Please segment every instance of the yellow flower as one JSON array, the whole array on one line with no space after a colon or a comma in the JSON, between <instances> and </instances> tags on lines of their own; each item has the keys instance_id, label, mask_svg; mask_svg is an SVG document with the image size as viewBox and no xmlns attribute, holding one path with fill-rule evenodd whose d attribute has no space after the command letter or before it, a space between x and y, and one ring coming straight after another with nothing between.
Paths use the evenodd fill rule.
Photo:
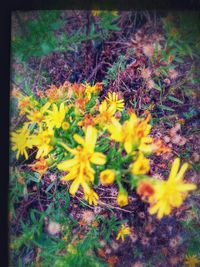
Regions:
<instances>
[{"instance_id":1,"label":"yellow flower","mask_svg":"<svg viewBox=\"0 0 200 267\"><path fill-rule=\"evenodd\" d=\"M67 122L63 122L62 124L62 128L63 130L67 130L69 127L69 123Z\"/></svg>"},{"instance_id":2,"label":"yellow flower","mask_svg":"<svg viewBox=\"0 0 200 267\"><path fill-rule=\"evenodd\" d=\"M151 153L153 151L153 147L152 142L153 142L153 138L152 138L148 136L146 137L142 137L140 140L140 144L138 148L140 152L142 152L146 154L147 152L148 154Z\"/></svg>"},{"instance_id":3,"label":"yellow flower","mask_svg":"<svg viewBox=\"0 0 200 267\"><path fill-rule=\"evenodd\" d=\"M125 226L126 225L122 224L117 236L116 240L119 240L121 238L123 242L124 240L124 236L126 235L130 235L130 228Z\"/></svg>"},{"instance_id":4,"label":"yellow flower","mask_svg":"<svg viewBox=\"0 0 200 267\"><path fill-rule=\"evenodd\" d=\"M87 96L88 100L90 100L92 95L98 93L102 88L102 83L96 83L95 85L91 86L90 84L86 83L85 88L85 92Z\"/></svg>"},{"instance_id":5,"label":"yellow flower","mask_svg":"<svg viewBox=\"0 0 200 267\"><path fill-rule=\"evenodd\" d=\"M113 93L109 92L108 93L108 97L106 97L107 102L111 105L109 106L113 106L116 112L116 110L122 111L124 107L124 101L123 99L119 99L119 95L114 92Z\"/></svg>"},{"instance_id":6,"label":"yellow flower","mask_svg":"<svg viewBox=\"0 0 200 267\"><path fill-rule=\"evenodd\" d=\"M68 236L66 235L64 236L63 236L62 240L67 241L68 240Z\"/></svg>"},{"instance_id":7,"label":"yellow flower","mask_svg":"<svg viewBox=\"0 0 200 267\"><path fill-rule=\"evenodd\" d=\"M110 11L113 16L117 16L118 15L118 11L114 10L112 10Z\"/></svg>"},{"instance_id":8,"label":"yellow flower","mask_svg":"<svg viewBox=\"0 0 200 267\"><path fill-rule=\"evenodd\" d=\"M100 173L100 180L103 186L104 185L106 186L112 184L114 182L115 178L115 170L109 169L107 169L103 171Z\"/></svg>"},{"instance_id":9,"label":"yellow flower","mask_svg":"<svg viewBox=\"0 0 200 267\"><path fill-rule=\"evenodd\" d=\"M117 202L120 207L122 207L128 205L128 194L126 190L122 188L120 188L117 198Z\"/></svg>"},{"instance_id":10,"label":"yellow flower","mask_svg":"<svg viewBox=\"0 0 200 267\"><path fill-rule=\"evenodd\" d=\"M119 121L117 119L113 118L111 119L111 123L108 127L108 130L111 134L111 139L115 140L117 142L122 142L124 141L123 128Z\"/></svg>"},{"instance_id":11,"label":"yellow flower","mask_svg":"<svg viewBox=\"0 0 200 267\"><path fill-rule=\"evenodd\" d=\"M85 200L89 202L90 205L97 205L97 201L99 198L99 197L95 191L91 189L90 188L89 192L85 192L84 194Z\"/></svg>"},{"instance_id":12,"label":"yellow flower","mask_svg":"<svg viewBox=\"0 0 200 267\"><path fill-rule=\"evenodd\" d=\"M157 218L160 219L165 215L169 215L174 207L180 207L187 195L188 191L196 189L196 185L191 183L185 183L183 180L183 176L188 167L188 163L184 163L180 169L179 171L180 162L180 158L176 158L173 163L169 177L167 181L157 181L157 184L154 185L155 193L149 198L150 206L149 210L150 214L154 214L157 213Z\"/></svg>"},{"instance_id":13,"label":"yellow flower","mask_svg":"<svg viewBox=\"0 0 200 267\"><path fill-rule=\"evenodd\" d=\"M99 16L99 15L101 11L102 10L99 10L95 9L97 10L92 10L92 15L95 16Z\"/></svg>"},{"instance_id":14,"label":"yellow flower","mask_svg":"<svg viewBox=\"0 0 200 267\"><path fill-rule=\"evenodd\" d=\"M62 103L59 108L59 110L56 104L53 104L53 108L52 111L48 111L48 115L46 117L45 121L48 127L52 128L57 127L55 128L60 128L64 120L66 112L67 112L67 107L64 106L64 103Z\"/></svg>"},{"instance_id":15,"label":"yellow flower","mask_svg":"<svg viewBox=\"0 0 200 267\"><path fill-rule=\"evenodd\" d=\"M149 172L150 168L149 159L145 158L143 154L144 153L139 153L139 155L136 161L132 164L131 168L131 172L136 175L145 174Z\"/></svg>"},{"instance_id":16,"label":"yellow flower","mask_svg":"<svg viewBox=\"0 0 200 267\"><path fill-rule=\"evenodd\" d=\"M125 121L123 125L121 125L117 119L113 118L111 119L111 123L108 127L108 130L111 134L111 139L112 139L118 142L122 142L127 153L131 153L134 150L138 149L144 153L151 152L152 150L151 146L152 138L147 135L150 133L151 125L147 124L150 119L150 114L145 118L139 118L133 113L131 113L129 120Z\"/></svg>"},{"instance_id":17,"label":"yellow flower","mask_svg":"<svg viewBox=\"0 0 200 267\"><path fill-rule=\"evenodd\" d=\"M27 119L28 118L30 122L37 123L41 122L44 118L44 114L48 109L50 107L51 103L47 102L40 110L34 110L36 109L31 110L27 110L27 113L30 115L27 115Z\"/></svg>"},{"instance_id":18,"label":"yellow flower","mask_svg":"<svg viewBox=\"0 0 200 267\"><path fill-rule=\"evenodd\" d=\"M68 253L73 254L77 254L77 250L76 246L70 243L69 245L68 243L67 249Z\"/></svg>"},{"instance_id":19,"label":"yellow flower","mask_svg":"<svg viewBox=\"0 0 200 267\"><path fill-rule=\"evenodd\" d=\"M51 144L50 143L53 137L53 131L50 129L43 130L40 125L40 127L39 131L37 135L33 136L33 141L34 145L38 148L38 151L36 155L36 159L47 156L52 149L53 148Z\"/></svg>"},{"instance_id":20,"label":"yellow flower","mask_svg":"<svg viewBox=\"0 0 200 267\"><path fill-rule=\"evenodd\" d=\"M21 155L23 156L24 154L26 161L28 158L28 154L26 150L28 148L32 148L33 144L29 131L27 127L28 126L25 126L15 132L11 133L11 142L13 143L12 148L13 151L18 150L16 155L16 159L19 159L20 154Z\"/></svg>"},{"instance_id":21,"label":"yellow flower","mask_svg":"<svg viewBox=\"0 0 200 267\"><path fill-rule=\"evenodd\" d=\"M185 265L187 265L189 267L194 267L198 266L198 265L200 262L196 255L190 255L192 256L189 255L185 257L185 262L184 260Z\"/></svg>"},{"instance_id":22,"label":"yellow flower","mask_svg":"<svg viewBox=\"0 0 200 267\"><path fill-rule=\"evenodd\" d=\"M95 16L99 16L101 12L102 13L107 14L107 13L111 13L112 16L117 16L118 15L118 11L114 10L101 10L95 9L97 10L92 10L92 15Z\"/></svg>"},{"instance_id":23,"label":"yellow flower","mask_svg":"<svg viewBox=\"0 0 200 267\"><path fill-rule=\"evenodd\" d=\"M84 193L90 193L90 188L89 184L94 181L94 176L95 170L91 167L91 163L99 165L105 164L106 160L106 156L99 152L95 152L95 146L97 138L97 129L91 126L88 126L86 130L85 138L82 137L76 134L74 136L74 140L81 145L73 149L62 143L59 143L74 156L72 159L69 159L58 164L57 166L59 170L67 171L69 173L61 179L64 181L74 180L71 185L69 191L73 196L78 189L80 185L84 188Z\"/></svg>"},{"instance_id":24,"label":"yellow flower","mask_svg":"<svg viewBox=\"0 0 200 267\"><path fill-rule=\"evenodd\" d=\"M105 101L103 101L99 107L99 111L100 113L96 116L95 121L95 123L99 124L102 127L107 127L107 126L111 121L115 112L115 108L113 106L107 105L109 104Z\"/></svg>"}]
</instances>

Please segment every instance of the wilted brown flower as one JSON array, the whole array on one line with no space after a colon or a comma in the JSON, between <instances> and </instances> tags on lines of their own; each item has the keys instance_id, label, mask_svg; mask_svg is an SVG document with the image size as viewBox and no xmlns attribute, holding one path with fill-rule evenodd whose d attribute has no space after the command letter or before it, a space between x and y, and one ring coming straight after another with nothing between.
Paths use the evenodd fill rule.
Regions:
<instances>
[{"instance_id":1,"label":"wilted brown flower","mask_svg":"<svg viewBox=\"0 0 200 267\"><path fill-rule=\"evenodd\" d=\"M178 72L174 69L169 69L168 74L170 79L174 80L175 79L178 77Z\"/></svg>"},{"instance_id":2,"label":"wilted brown flower","mask_svg":"<svg viewBox=\"0 0 200 267\"><path fill-rule=\"evenodd\" d=\"M94 212L90 210L84 210L82 213L82 220L88 224L90 225L94 220L95 219Z\"/></svg>"},{"instance_id":3,"label":"wilted brown flower","mask_svg":"<svg viewBox=\"0 0 200 267\"><path fill-rule=\"evenodd\" d=\"M59 223L55 222L52 222L52 221L48 224L47 231L50 233L48 234L55 235L59 233L61 229L61 225Z\"/></svg>"},{"instance_id":4,"label":"wilted brown flower","mask_svg":"<svg viewBox=\"0 0 200 267\"><path fill-rule=\"evenodd\" d=\"M153 80L151 79L147 81L146 84L147 88L149 89L153 89L155 86L155 84Z\"/></svg>"},{"instance_id":5,"label":"wilted brown flower","mask_svg":"<svg viewBox=\"0 0 200 267\"><path fill-rule=\"evenodd\" d=\"M151 76L151 70L149 68L145 68L141 70L141 77L144 79L149 79Z\"/></svg>"},{"instance_id":6,"label":"wilted brown flower","mask_svg":"<svg viewBox=\"0 0 200 267\"><path fill-rule=\"evenodd\" d=\"M151 58L153 56L154 52L154 47L150 44L146 44L148 45L144 45L143 48L143 52L147 57Z\"/></svg>"}]
</instances>

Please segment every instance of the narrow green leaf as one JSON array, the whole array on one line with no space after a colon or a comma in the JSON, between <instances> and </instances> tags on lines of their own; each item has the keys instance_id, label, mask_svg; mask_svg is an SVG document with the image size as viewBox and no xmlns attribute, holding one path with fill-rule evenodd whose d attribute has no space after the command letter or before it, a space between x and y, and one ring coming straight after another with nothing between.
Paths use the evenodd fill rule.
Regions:
<instances>
[{"instance_id":1,"label":"narrow green leaf","mask_svg":"<svg viewBox=\"0 0 200 267\"><path fill-rule=\"evenodd\" d=\"M33 181L37 183L41 182L40 181L40 177L38 173L34 173L30 174L27 174L27 176L28 180Z\"/></svg>"},{"instance_id":2,"label":"narrow green leaf","mask_svg":"<svg viewBox=\"0 0 200 267\"><path fill-rule=\"evenodd\" d=\"M171 96L168 96L168 99L174 102L178 102L177 103L183 104L183 101L182 101L178 99L173 96L169 95Z\"/></svg>"},{"instance_id":3,"label":"narrow green leaf","mask_svg":"<svg viewBox=\"0 0 200 267\"><path fill-rule=\"evenodd\" d=\"M174 109L164 105L157 105L160 109L165 110L172 111L176 111Z\"/></svg>"},{"instance_id":4,"label":"narrow green leaf","mask_svg":"<svg viewBox=\"0 0 200 267\"><path fill-rule=\"evenodd\" d=\"M45 191L46 194L49 190L50 192L50 190L55 184L55 182L54 182L50 184Z\"/></svg>"},{"instance_id":5,"label":"narrow green leaf","mask_svg":"<svg viewBox=\"0 0 200 267\"><path fill-rule=\"evenodd\" d=\"M162 88L156 84L155 83L154 89L155 89L161 92L162 90Z\"/></svg>"}]
</instances>

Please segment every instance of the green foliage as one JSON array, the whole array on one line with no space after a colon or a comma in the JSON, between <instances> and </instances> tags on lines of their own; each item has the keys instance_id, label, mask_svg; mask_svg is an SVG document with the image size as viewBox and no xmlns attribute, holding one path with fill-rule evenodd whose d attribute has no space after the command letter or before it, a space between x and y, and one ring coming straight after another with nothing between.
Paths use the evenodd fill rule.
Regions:
<instances>
[{"instance_id":1,"label":"green foliage","mask_svg":"<svg viewBox=\"0 0 200 267\"><path fill-rule=\"evenodd\" d=\"M115 24L113 19L115 18L115 22L118 17L113 16L112 12L100 12L100 20L98 24L100 29L101 30L103 39L109 38L110 35L112 31L118 31L121 29Z\"/></svg>"},{"instance_id":2,"label":"green foliage","mask_svg":"<svg viewBox=\"0 0 200 267\"><path fill-rule=\"evenodd\" d=\"M192 207L191 212L195 215L194 219L193 216L182 222L183 227L184 225L184 230L185 230L183 238L184 240L184 244L186 245L187 249L187 254L191 255L196 254L198 254L200 250L200 231L198 223L199 218L198 211L197 207L193 204L192 203Z\"/></svg>"},{"instance_id":3,"label":"green foliage","mask_svg":"<svg viewBox=\"0 0 200 267\"><path fill-rule=\"evenodd\" d=\"M194 55L195 56L199 56L200 46L199 38L200 38L200 30L199 24L200 26L200 20L198 12L189 12L185 11L187 12L182 12L174 14L174 17L176 17L176 22L173 20L165 21L164 23L164 27L166 34L167 42L167 46L172 52L173 50L174 55L181 56L191 55L190 56L192 59ZM179 57L176 58L181 60Z\"/></svg>"},{"instance_id":4,"label":"green foliage","mask_svg":"<svg viewBox=\"0 0 200 267\"><path fill-rule=\"evenodd\" d=\"M113 63L112 67L108 68L107 73L104 80L103 81L104 85L108 85L110 80L114 81L116 78L119 72L124 70L125 68L127 59L126 59L125 55L121 55L119 56L117 61Z\"/></svg>"},{"instance_id":5,"label":"green foliage","mask_svg":"<svg viewBox=\"0 0 200 267\"><path fill-rule=\"evenodd\" d=\"M52 52L56 52L77 51L78 47L77 45L85 41L89 40L93 40L101 38L103 39L107 38L112 31L117 31L120 29L113 22L113 15L109 13L102 14L101 18L98 22L91 24L90 30L89 34L87 31L87 27L75 29L72 33L66 33L65 27L68 21L61 17L61 11L57 10L47 11L48 10L43 10L38 12L37 16L34 20L29 20L25 23L20 21L21 30L21 34L17 35L12 41L12 54L20 59L20 61L27 61L29 58L34 56L39 57L45 56ZM17 15L18 19L20 17Z\"/></svg>"},{"instance_id":6,"label":"green foliage","mask_svg":"<svg viewBox=\"0 0 200 267\"><path fill-rule=\"evenodd\" d=\"M105 242L109 243L111 242L110 239L113 232L113 231L116 232L119 230L119 226L123 223L125 222L123 221L119 221L113 214L112 217L109 219L104 218L106 217L101 216L97 216L97 221L101 223L100 234L103 238L105 241Z\"/></svg>"},{"instance_id":7,"label":"green foliage","mask_svg":"<svg viewBox=\"0 0 200 267\"><path fill-rule=\"evenodd\" d=\"M96 251L101 247L98 240L103 239L108 245L115 239L120 225L127 220L119 221L108 204L107 208L113 214L107 218L102 215L97 216L94 220L98 223L98 227L94 227L88 224L83 228L71 209L75 209L76 199L70 206L70 196L67 187L61 189L56 180L46 185L44 180L38 173L22 168L18 171L12 167L10 176L9 211L17 219L16 208L22 200L29 200L33 194L37 199L33 209L30 205L26 215L19 219L19 227L16 232L12 224L10 240L11 258L12 263L19 267L24 265L22 254L34 253L27 266L35 266L35 256L40 248L39 256L41 266L69 267L74 266L80 267L91 266L103 267L109 265L96 256ZM100 41L107 39L114 33L120 30L117 25L118 18L110 12L101 12L98 18L93 19L88 31L88 27L84 26L68 35L63 30L66 21L62 20L60 11L39 11L36 19L27 22L24 26L26 34L20 34L12 44L12 53L21 60L26 61L33 56L41 57L53 52L79 51L83 42L91 39L94 46ZM199 56L198 30L197 22L194 27L194 32L189 31L193 24L184 14L179 16L178 25L172 21L163 23L167 41L165 49L157 52L151 63L155 63L159 58L160 62L168 61L169 56L174 56L174 60L166 66L157 67L161 74L152 78L156 84L155 88L160 97L156 103L157 112L153 119L153 124L158 121L165 121L171 128L174 123L169 121L175 117L176 106L184 104L184 94L190 97L194 89L180 84L176 88L182 88L183 98L178 98L175 93L176 87L167 89L163 85L163 80L168 77L168 69L174 69L177 64L184 64L185 59L189 54L191 58ZM135 189L140 179L144 179L146 175L132 175L128 170L134 155L123 155L119 143L111 144L105 130L102 130L96 144L95 151L104 153L108 159L104 166L91 165L95 172L94 188L99 185L99 173L105 169L114 169L116 173L116 182L119 176L121 181L130 184L130 190ZM59 142L61 140L68 144L71 149L79 145L72 137L75 133L83 137L85 136L83 129L75 125L84 118L79 114L75 114L75 108L71 107L65 117L66 122L70 117L70 125L67 131L61 128L55 130L53 142L57 139L57 146L48 154L55 160L47 174L54 173L59 179L62 175L55 167L60 161L73 158ZM185 230L183 238L189 254L199 254L200 242L198 206L191 202L191 209L192 215L182 223ZM127 61L126 55L119 55L118 58L108 70L103 83L107 85L116 79L120 71L125 69ZM190 160L193 148L188 141L179 157ZM198 113L195 108L191 107L181 115L186 120L192 120ZM47 226L49 222L57 222L60 226L60 232L54 235L48 232ZM199 84L198 70L191 70L187 80L193 84ZM25 81L23 90L25 94L34 98L31 89L31 82ZM86 105L87 113L96 105L96 98L92 98ZM134 258L141 257L143 250L135 247L132 252ZM11 114L17 114L17 102L13 99L11 103ZM120 121L123 122L130 117L123 109ZM200 173L200 163L192 163L193 170ZM81 199L77 208L85 208L89 204ZM39 192L45 198L41 212ZM31 134L37 126L34 122L29 129ZM132 108L137 109L137 99L133 99ZM154 256L157 261L161 261L163 255L159 254ZM41 106L45 104L45 99L39 98L38 102ZM33 183L38 192L29 190ZM170 112L170 116L163 116L164 112ZM178 31L177 35L173 33L175 26ZM65 98L56 104L67 102ZM146 265L154 266L153 260ZM95 116L95 111L90 113ZM162 174L167 174L164 169ZM18 76L19 82L22 77ZM11 163L13 161L11 152ZM97 126L98 130L102 127Z\"/></svg>"},{"instance_id":8,"label":"green foliage","mask_svg":"<svg viewBox=\"0 0 200 267\"><path fill-rule=\"evenodd\" d=\"M85 266L94 267L92 266L100 267L107 266L103 261L96 257L93 250L99 248L98 237L97 233L92 228L86 235L83 240L78 242L77 246L68 246L69 248L69 252L62 256L57 258L55 262L55 266L59 267L64 266L81 266L79 267Z\"/></svg>"},{"instance_id":9,"label":"green foliage","mask_svg":"<svg viewBox=\"0 0 200 267\"><path fill-rule=\"evenodd\" d=\"M95 250L100 247L98 240L99 234L96 228L91 227L82 240L78 240L76 235L72 235L72 231L77 224L70 216L66 217L63 210L67 208L66 203L69 201L63 193L58 193L53 205L50 205L46 211L40 212L36 209L31 209L29 219L25 222L21 221L21 233L17 236L11 236L10 243L10 247L14 253L11 257L18 257L22 247L29 251L39 248L41 249L40 257L42 266L81 266L98 266L100 267L107 266L104 262L95 255ZM67 236L67 242L57 236L50 235L48 232L44 231L45 217L48 216L49 220L57 222L62 226L62 236ZM59 204L61 199L66 201L64 208Z\"/></svg>"},{"instance_id":10,"label":"green foliage","mask_svg":"<svg viewBox=\"0 0 200 267\"><path fill-rule=\"evenodd\" d=\"M41 56L46 55L51 52L55 50L58 45L59 38L55 37L54 31L60 27L64 23L59 19L60 11L51 11L49 14L49 11L39 11L38 14L37 19L29 20L26 24L22 24L23 29L20 36L17 36L15 41L13 41L12 46L12 53L17 56L22 60L26 60L32 56Z\"/></svg>"}]
</instances>

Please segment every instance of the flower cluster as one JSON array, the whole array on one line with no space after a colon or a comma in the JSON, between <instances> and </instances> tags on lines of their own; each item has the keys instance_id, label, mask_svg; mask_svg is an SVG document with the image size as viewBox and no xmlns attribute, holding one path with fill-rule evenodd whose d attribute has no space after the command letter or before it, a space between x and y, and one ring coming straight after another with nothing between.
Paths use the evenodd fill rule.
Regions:
<instances>
[{"instance_id":1,"label":"flower cluster","mask_svg":"<svg viewBox=\"0 0 200 267\"><path fill-rule=\"evenodd\" d=\"M109 186L115 183L118 187L117 204L121 207L129 204L127 183L131 189L136 188L137 193L141 196L142 200L150 203L149 212L153 214L157 213L157 217L160 218L171 213L172 209L180 206L187 195L187 192L196 188L194 184L185 183L182 178L188 166L185 162L178 173L180 160L176 159L173 164L169 179L165 181L156 180L148 176L150 169L149 155L167 153L171 150L159 140L150 137L151 125L151 114L145 111L139 118L133 109L125 110L123 97L118 92L108 92L107 96L100 102L98 96L104 85L99 82L93 85L88 83L72 84L67 81L60 88L52 85L44 91L37 92L37 96L25 96L17 89L10 95L17 98L18 102L19 116L23 117L23 123L19 129L14 129L11 133L11 149L16 152L16 159L23 155L27 161L31 153L36 158L29 166L33 171L38 172L42 177L50 167L62 172L61 181L70 182L69 192L73 197L78 190L83 190L84 199L91 205L98 205L99 197L93 188L99 185Z\"/></svg>"}]
</instances>

